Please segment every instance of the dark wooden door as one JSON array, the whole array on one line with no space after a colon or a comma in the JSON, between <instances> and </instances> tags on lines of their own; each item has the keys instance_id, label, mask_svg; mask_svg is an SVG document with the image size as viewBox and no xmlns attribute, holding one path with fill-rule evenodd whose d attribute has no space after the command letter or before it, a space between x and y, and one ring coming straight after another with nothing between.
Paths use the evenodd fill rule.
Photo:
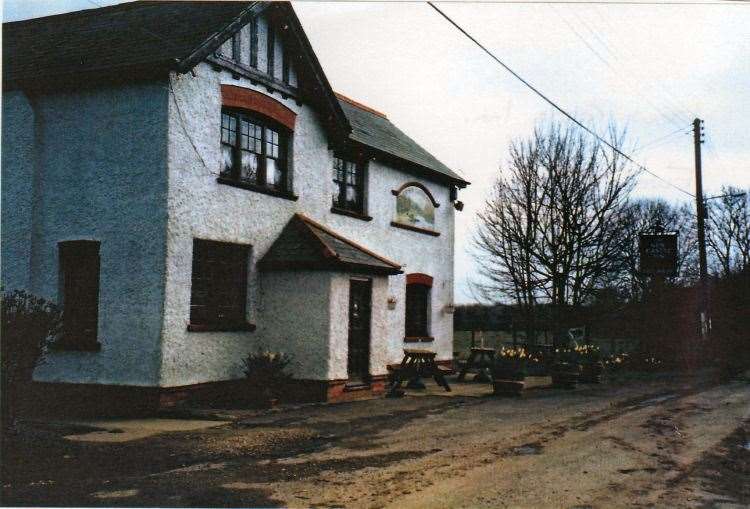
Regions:
<instances>
[{"instance_id":1,"label":"dark wooden door","mask_svg":"<svg viewBox=\"0 0 750 509\"><path fill-rule=\"evenodd\" d=\"M372 285L370 280L350 279L349 313L348 344L348 376L351 381L366 381L369 375L370 339L371 313L371 297Z\"/></svg>"}]
</instances>

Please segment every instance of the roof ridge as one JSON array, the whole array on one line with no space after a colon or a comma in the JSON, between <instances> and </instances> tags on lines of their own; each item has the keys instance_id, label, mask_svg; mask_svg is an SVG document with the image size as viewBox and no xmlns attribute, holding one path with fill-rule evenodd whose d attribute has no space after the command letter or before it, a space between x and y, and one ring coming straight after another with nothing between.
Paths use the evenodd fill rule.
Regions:
<instances>
[{"instance_id":1,"label":"roof ridge","mask_svg":"<svg viewBox=\"0 0 750 509\"><path fill-rule=\"evenodd\" d=\"M308 225L321 230L340 241L373 257L395 268L401 269L401 265L380 255L377 254L361 245L350 240L337 233L325 226L315 221L301 213L298 212L294 214L297 217ZM325 246L328 246L317 234L315 235L323 242ZM336 251L330 250L334 253Z\"/></svg>"},{"instance_id":2,"label":"roof ridge","mask_svg":"<svg viewBox=\"0 0 750 509\"><path fill-rule=\"evenodd\" d=\"M334 91L336 97L345 102L362 110L376 115L386 119L388 118L385 113L381 112L362 103L348 97L338 92Z\"/></svg>"}]
</instances>

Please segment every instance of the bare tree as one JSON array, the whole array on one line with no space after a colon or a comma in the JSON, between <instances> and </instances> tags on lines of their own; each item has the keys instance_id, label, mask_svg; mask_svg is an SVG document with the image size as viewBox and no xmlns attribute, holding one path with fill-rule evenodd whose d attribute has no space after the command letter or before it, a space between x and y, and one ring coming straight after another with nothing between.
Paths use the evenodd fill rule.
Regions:
<instances>
[{"instance_id":1,"label":"bare tree","mask_svg":"<svg viewBox=\"0 0 750 509\"><path fill-rule=\"evenodd\" d=\"M722 196L715 201L709 202L708 206L707 231L707 244L717 272L723 277L735 272L739 272L750 265L750 193L744 193L741 189L725 185L722 189Z\"/></svg>"},{"instance_id":2,"label":"bare tree","mask_svg":"<svg viewBox=\"0 0 750 509\"><path fill-rule=\"evenodd\" d=\"M635 174L627 170L627 162L617 153L573 127L562 128L558 123L545 129L537 128L529 141L512 143L510 150L510 161L506 177L499 178L483 212L479 213L479 225L475 239L478 263L483 281L477 284L485 296L494 295L513 299L533 319L535 306L540 302L551 303L553 337L559 341L566 308L580 306L593 296L597 289L608 284L620 263L619 254L625 246L623 214L627 211L628 197L634 183ZM621 146L623 135L611 129L611 144L617 147Z\"/></svg>"}]
</instances>

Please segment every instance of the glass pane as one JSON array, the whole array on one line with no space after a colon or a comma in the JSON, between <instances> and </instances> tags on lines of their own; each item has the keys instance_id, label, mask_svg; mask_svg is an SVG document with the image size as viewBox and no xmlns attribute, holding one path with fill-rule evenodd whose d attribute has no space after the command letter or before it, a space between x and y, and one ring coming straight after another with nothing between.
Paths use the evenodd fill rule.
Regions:
<instances>
[{"instance_id":1,"label":"glass pane","mask_svg":"<svg viewBox=\"0 0 750 509\"><path fill-rule=\"evenodd\" d=\"M266 168L266 180L268 185L282 189L286 188L285 187L283 165L277 160L270 158L266 158L267 163Z\"/></svg>"},{"instance_id":2,"label":"glass pane","mask_svg":"<svg viewBox=\"0 0 750 509\"><path fill-rule=\"evenodd\" d=\"M270 158L266 158L266 184L273 187L276 182L275 177L276 179L276 160Z\"/></svg>"},{"instance_id":3,"label":"glass pane","mask_svg":"<svg viewBox=\"0 0 750 509\"><path fill-rule=\"evenodd\" d=\"M230 174L233 166L233 148L228 145L222 144L222 165L221 174Z\"/></svg>"},{"instance_id":4,"label":"glass pane","mask_svg":"<svg viewBox=\"0 0 750 509\"><path fill-rule=\"evenodd\" d=\"M356 187L347 186L346 191L346 198L347 208L352 209L356 209L358 205L358 198L359 200L358 193Z\"/></svg>"},{"instance_id":5,"label":"glass pane","mask_svg":"<svg viewBox=\"0 0 750 509\"><path fill-rule=\"evenodd\" d=\"M341 190L341 184L337 182L334 182L333 190L332 201L335 206L340 206L343 205L339 203L339 199Z\"/></svg>"},{"instance_id":6,"label":"glass pane","mask_svg":"<svg viewBox=\"0 0 750 509\"><path fill-rule=\"evenodd\" d=\"M258 155L250 151L242 150L241 155L242 162L240 170L240 178L241 180L253 183L257 183L258 160L259 161Z\"/></svg>"}]
</instances>

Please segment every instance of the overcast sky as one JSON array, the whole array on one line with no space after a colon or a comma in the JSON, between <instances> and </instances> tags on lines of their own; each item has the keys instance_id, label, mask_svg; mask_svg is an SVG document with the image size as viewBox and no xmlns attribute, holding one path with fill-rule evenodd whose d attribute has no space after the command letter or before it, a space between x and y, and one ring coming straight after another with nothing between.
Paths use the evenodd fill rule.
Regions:
<instances>
[{"instance_id":1,"label":"overcast sky","mask_svg":"<svg viewBox=\"0 0 750 509\"><path fill-rule=\"evenodd\" d=\"M726 183L750 188L750 5L737 2L705 5L449 3L438 6L489 48L510 67L583 122L603 133L610 120L628 129L629 143L643 148L632 153L635 159L676 186L694 192L693 148L690 125L695 116L705 119L704 188L710 196ZM473 184L459 194L466 207L456 217L456 303L473 300L467 284L475 276L470 247L475 217L507 157L509 141L527 136L538 122L562 118L552 108L483 53L425 3L299 2L293 3L333 88L380 111L437 157ZM5 0L3 20L10 21L118 3L104 0ZM676 201L690 197L645 173L640 179L636 194Z\"/></svg>"}]
</instances>

